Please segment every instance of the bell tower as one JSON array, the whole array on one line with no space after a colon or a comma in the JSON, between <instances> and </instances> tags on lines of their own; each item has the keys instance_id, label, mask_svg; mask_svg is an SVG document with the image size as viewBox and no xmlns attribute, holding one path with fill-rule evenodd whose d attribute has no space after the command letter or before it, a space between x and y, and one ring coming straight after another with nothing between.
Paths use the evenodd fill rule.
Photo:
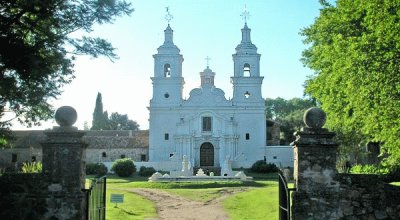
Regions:
<instances>
[{"instance_id":1,"label":"bell tower","mask_svg":"<svg viewBox=\"0 0 400 220\"><path fill-rule=\"evenodd\" d=\"M245 22L244 26L241 30L242 34L242 39L240 44L236 48L236 53L232 55L234 63L234 76L230 78L233 85L233 99L235 104L240 106L257 105L264 105L264 101L262 97L261 89L262 83L264 77L260 76L260 57L261 55L257 53L257 47L251 42L251 38L250 34L251 30L247 25L247 21L249 14L247 11L244 11L242 15L244 18Z\"/></svg>"},{"instance_id":2,"label":"bell tower","mask_svg":"<svg viewBox=\"0 0 400 220\"><path fill-rule=\"evenodd\" d=\"M150 102L150 107L163 106L175 106L180 104L182 100L182 94L184 82L184 78L182 76L182 67L183 57L180 53L180 49L173 43L173 31L169 23L172 17L167 8L167 13L168 13L165 17L168 22L168 26L164 31L164 35L165 39L163 44L157 49L159 53L153 55L154 61L154 76L151 78L153 86L153 96Z\"/></svg>"}]
</instances>

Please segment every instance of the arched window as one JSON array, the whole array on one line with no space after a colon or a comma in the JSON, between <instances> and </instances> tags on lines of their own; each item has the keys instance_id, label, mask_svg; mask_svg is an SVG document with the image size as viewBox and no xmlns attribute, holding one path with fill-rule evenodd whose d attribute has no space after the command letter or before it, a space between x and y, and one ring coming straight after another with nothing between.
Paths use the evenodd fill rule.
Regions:
<instances>
[{"instance_id":1,"label":"arched window","mask_svg":"<svg viewBox=\"0 0 400 220\"><path fill-rule=\"evenodd\" d=\"M247 63L245 63L243 69L243 76L245 77L249 77L250 75L250 65Z\"/></svg>"},{"instance_id":2,"label":"arched window","mask_svg":"<svg viewBox=\"0 0 400 220\"><path fill-rule=\"evenodd\" d=\"M170 64L165 64L164 67L164 77L171 77L171 71Z\"/></svg>"}]
</instances>

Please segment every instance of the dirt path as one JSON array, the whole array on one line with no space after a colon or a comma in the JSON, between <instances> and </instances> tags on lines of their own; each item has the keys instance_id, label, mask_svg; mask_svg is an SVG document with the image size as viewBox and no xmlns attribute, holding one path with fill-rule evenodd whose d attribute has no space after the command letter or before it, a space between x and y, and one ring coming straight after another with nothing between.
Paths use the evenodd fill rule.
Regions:
<instances>
[{"instance_id":1,"label":"dirt path","mask_svg":"<svg viewBox=\"0 0 400 220\"><path fill-rule=\"evenodd\" d=\"M177 195L171 194L161 190L155 189L151 189L135 188L133 192L146 198L156 203L157 208L158 218L152 218L147 220L226 220L230 218L228 216L221 206L219 202L225 198L239 191L244 191L242 190L225 190L222 196L210 201L204 202L200 202L187 199Z\"/></svg>"}]
</instances>

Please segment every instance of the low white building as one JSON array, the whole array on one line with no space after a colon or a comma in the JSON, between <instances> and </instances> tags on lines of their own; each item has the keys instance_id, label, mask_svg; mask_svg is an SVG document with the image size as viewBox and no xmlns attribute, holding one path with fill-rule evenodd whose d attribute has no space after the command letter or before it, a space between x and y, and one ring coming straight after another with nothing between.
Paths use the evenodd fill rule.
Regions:
<instances>
[{"instance_id":1,"label":"low white building","mask_svg":"<svg viewBox=\"0 0 400 220\"><path fill-rule=\"evenodd\" d=\"M208 67L200 73L200 87L192 89L187 100L182 99L182 93L184 82L182 67L183 58L178 47L173 43L173 31L169 24L165 30L165 41L158 49L158 53L154 55L154 75L151 79L153 84L153 94L149 108L150 113L149 156L149 163L170 161L170 157L181 158L186 154L193 167L205 167L219 169L226 160L231 160L233 168L250 167L255 161L264 159L266 155L266 134L265 101L261 93L262 82L264 77L260 75L260 56L257 52L257 48L251 41L249 29L246 22L242 30L242 40L236 48L236 53L232 55L234 73L231 79L233 90L232 99L226 99L224 91L218 88L214 84L215 73Z\"/></svg>"}]
</instances>

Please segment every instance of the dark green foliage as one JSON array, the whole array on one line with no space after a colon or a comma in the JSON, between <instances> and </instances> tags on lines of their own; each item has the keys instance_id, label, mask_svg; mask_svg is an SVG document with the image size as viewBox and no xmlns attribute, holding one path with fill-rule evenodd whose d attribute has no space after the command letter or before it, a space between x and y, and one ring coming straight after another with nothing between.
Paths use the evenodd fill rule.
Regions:
<instances>
[{"instance_id":1,"label":"dark green foliage","mask_svg":"<svg viewBox=\"0 0 400 220\"><path fill-rule=\"evenodd\" d=\"M350 171L351 173L356 174L372 174L379 175L380 179L386 182L396 182L400 181L400 166L398 165L392 165L392 164L387 166L383 165L357 165L352 167Z\"/></svg>"},{"instance_id":2,"label":"dark green foliage","mask_svg":"<svg viewBox=\"0 0 400 220\"><path fill-rule=\"evenodd\" d=\"M106 130L108 121L108 116L107 112L104 112L103 109L102 96L100 92L97 94L95 108L93 113L93 117L91 130Z\"/></svg>"},{"instance_id":3,"label":"dark green foliage","mask_svg":"<svg viewBox=\"0 0 400 220\"><path fill-rule=\"evenodd\" d=\"M132 130L136 131L139 130L139 124L135 121L129 119L127 115L128 114L120 114L117 112L112 113L110 117L109 118L108 113L107 111L103 111L103 106L101 93L98 93L96 100L96 103L95 108L93 113L93 117L91 130Z\"/></svg>"},{"instance_id":4,"label":"dark green foliage","mask_svg":"<svg viewBox=\"0 0 400 220\"><path fill-rule=\"evenodd\" d=\"M115 113L112 113L108 120L108 130L133 130L135 131L139 130L139 126L136 121L130 120L127 115L128 114L120 114L117 112L113 112Z\"/></svg>"},{"instance_id":5,"label":"dark green foliage","mask_svg":"<svg viewBox=\"0 0 400 220\"><path fill-rule=\"evenodd\" d=\"M108 170L106 166L104 164L100 163L88 163L90 164L86 164L86 174L88 175L92 175L103 176L107 174Z\"/></svg>"},{"instance_id":6,"label":"dark green foliage","mask_svg":"<svg viewBox=\"0 0 400 220\"><path fill-rule=\"evenodd\" d=\"M266 98L266 118L273 120L279 123L282 135L281 140L281 145L287 145L294 141L294 132L300 130L301 127L304 127L303 118L304 113L308 108L315 107L316 105L315 101L310 99L293 98L289 100L286 100L279 97L275 99Z\"/></svg>"},{"instance_id":7,"label":"dark green foliage","mask_svg":"<svg viewBox=\"0 0 400 220\"><path fill-rule=\"evenodd\" d=\"M141 176L148 177L155 173L157 171L152 167L147 167L141 166L139 170L139 173L137 173Z\"/></svg>"},{"instance_id":8,"label":"dark green foliage","mask_svg":"<svg viewBox=\"0 0 400 220\"><path fill-rule=\"evenodd\" d=\"M305 38L304 42L310 46L303 52L302 59L304 64L316 72L305 82L306 92L318 101L328 116L327 127L334 131L340 132L342 136L347 136L346 141L350 140L349 146L363 146L370 141L382 144L382 150L389 154L387 164L393 164L400 159L400 141L399 137L400 131L400 76L399 72L400 66L400 1L384 0L337 0L336 4L331 5L324 3L319 16L311 26L303 29L301 33Z\"/></svg>"},{"instance_id":9,"label":"dark green foliage","mask_svg":"<svg viewBox=\"0 0 400 220\"><path fill-rule=\"evenodd\" d=\"M29 126L40 124L40 120L45 120L53 117L53 110L48 101L55 98L61 94L63 85L70 83L74 77L73 62L75 58L74 55L89 55L93 57L104 56L108 57L112 60L117 58L114 49L110 43L100 38L88 36L77 38L70 34L79 30L83 34L87 34L92 31L92 27L96 24L112 23L115 18L132 12L130 4L122 0L1 0L0 5L0 129L8 122L1 117L3 112L9 111L15 114L20 122Z\"/></svg>"},{"instance_id":10,"label":"dark green foliage","mask_svg":"<svg viewBox=\"0 0 400 220\"><path fill-rule=\"evenodd\" d=\"M252 165L250 169L252 172L261 173L271 173L279 171L276 165L272 163L268 163L267 165L266 161L262 160L258 160Z\"/></svg>"},{"instance_id":11,"label":"dark green foliage","mask_svg":"<svg viewBox=\"0 0 400 220\"><path fill-rule=\"evenodd\" d=\"M112 168L111 170L115 172L118 176L123 177L127 177L131 176L135 171L136 173L136 168L132 159L130 158L122 158L124 159L119 159L115 160L112 166Z\"/></svg>"}]
</instances>

